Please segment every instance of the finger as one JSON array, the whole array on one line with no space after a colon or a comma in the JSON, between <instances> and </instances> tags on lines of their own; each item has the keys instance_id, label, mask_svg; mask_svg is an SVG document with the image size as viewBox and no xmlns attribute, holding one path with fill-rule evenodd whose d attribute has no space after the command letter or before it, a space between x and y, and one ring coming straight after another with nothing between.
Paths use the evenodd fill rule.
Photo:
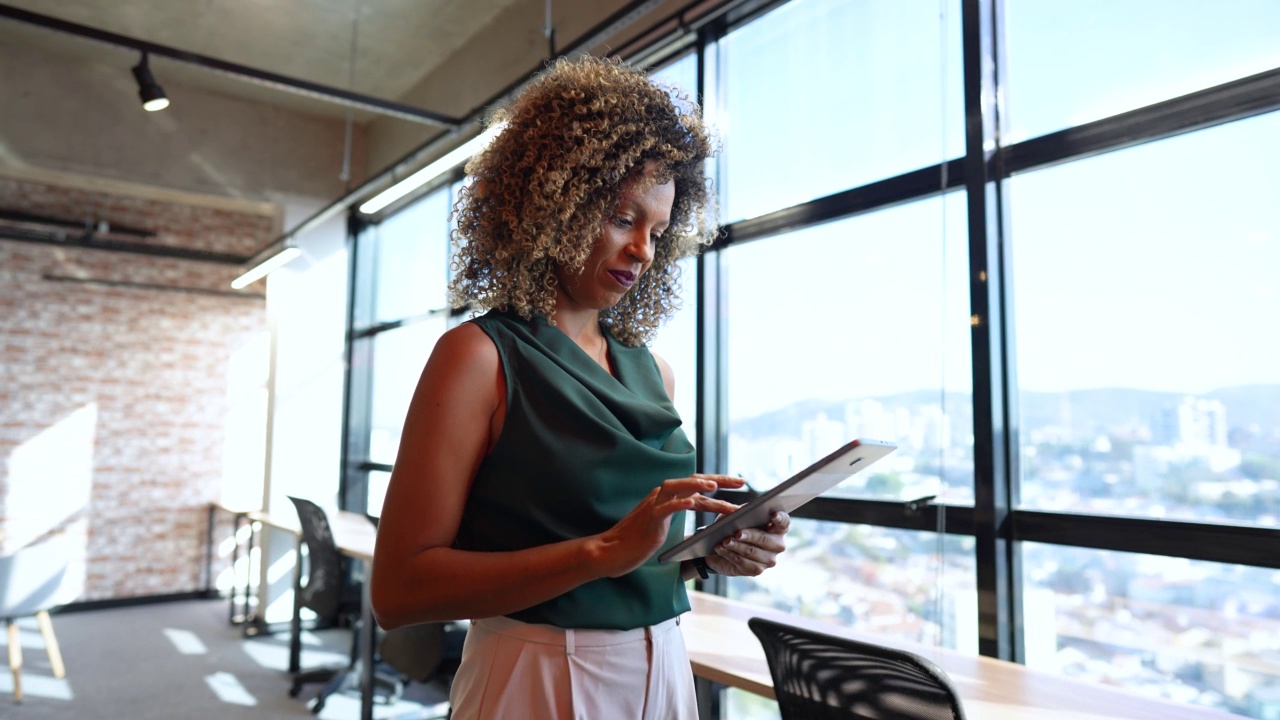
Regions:
<instances>
[{"instance_id":1,"label":"finger","mask_svg":"<svg viewBox=\"0 0 1280 720\"><path fill-rule=\"evenodd\" d=\"M737 510L739 506L729 502L717 499L699 495L694 498L694 507L699 511L716 513L722 515L731 513Z\"/></svg>"},{"instance_id":2,"label":"finger","mask_svg":"<svg viewBox=\"0 0 1280 720\"><path fill-rule=\"evenodd\" d=\"M718 474L704 474L700 473L693 476L694 477L708 479L716 483L719 488L723 488L736 489L745 486L746 482L742 477Z\"/></svg>"},{"instance_id":3,"label":"finger","mask_svg":"<svg viewBox=\"0 0 1280 720\"><path fill-rule=\"evenodd\" d=\"M665 480L660 487L662 492L677 495L690 495L711 492L718 488L716 481L706 476L693 475L689 477Z\"/></svg>"},{"instance_id":4,"label":"finger","mask_svg":"<svg viewBox=\"0 0 1280 720\"><path fill-rule=\"evenodd\" d=\"M776 512L764 528L767 533L781 534L785 534L789 529L791 525L791 519L788 513L782 512Z\"/></svg>"},{"instance_id":5,"label":"finger","mask_svg":"<svg viewBox=\"0 0 1280 720\"><path fill-rule=\"evenodd\" d=\"M654 514L659 517L669 516L679 511L693 509L697 498L702 497L698 495L690 496L679 496L660 498L656 500L652 507Z\"/></svg>"},{"instance_id":6,"label":"finger","mask_svg":"<svg viewBox=\"0 0 1280 720\"><path fill-rule=\"evenodd\" d=\"M740 544L754 546L776 554L784 551L786 547L779 534L771 534L762 530L741 530L735 536Z\"/></svg>"},{"instance_id":7,"label":"finger","mask_svg":"<svg viewBox=\"0 0 1280 720\"><path fill-rule=\"evenodd\" d=\"M724 573L745 576L755 576L760 574L766 569L773 566L775 562L771 553L761 553L758 548L739 542L733 542L731 537L729 540L716 546L716 555L730 566L733 571Z\"/></svg>"}]
</instances>

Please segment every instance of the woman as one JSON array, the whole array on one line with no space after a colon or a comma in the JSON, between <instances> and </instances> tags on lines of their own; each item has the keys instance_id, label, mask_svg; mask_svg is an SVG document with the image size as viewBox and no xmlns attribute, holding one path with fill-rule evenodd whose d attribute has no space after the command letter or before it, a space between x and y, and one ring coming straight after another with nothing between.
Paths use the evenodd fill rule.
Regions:
<instances>
[{"instance_id":1,"label":"woman","mask_svg":"<svg viewBox=\"0 0 1280 720\"><path fill-rule=\"evenodd\" d=\"M656 555L682 538L683 511L731 512L736 506L704 495L722 487L742 487L742 479L694 473L694 455L672 404L675 383L670 367L643 344L677 306L678 259L696 252L715 233L712 201L702 167L712 152L708 134L697 116L681 113L664 88L613 60L561 60L531 83L500 118L507 126L466 168L472 180L456 206L458 252L452 299L489 312L443 334L430 356L410 406L380 522L372 580L373 608L382 627L473 618L451 694L454 718L697 718L692 679L677 620L689 607L683 581L708 570L729 575L756 575L774 564L790 519L780 514L765 528L740 533L699 563L659 564Z\"/></svg>"}]
</instances>

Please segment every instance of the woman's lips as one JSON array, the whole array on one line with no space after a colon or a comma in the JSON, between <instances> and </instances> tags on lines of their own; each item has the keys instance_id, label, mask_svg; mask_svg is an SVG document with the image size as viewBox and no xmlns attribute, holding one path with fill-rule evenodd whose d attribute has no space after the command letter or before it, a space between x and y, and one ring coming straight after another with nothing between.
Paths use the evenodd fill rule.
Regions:
<instances>
[{"instance_id":1,"label":"woman's lips","mask_svg":"<svg viewBox=\"0 0 1280 720\"><path fill-rule=\"evenodd\" d=\"M608 273L621 285L625 288L629 288L634 284L636 277L634 273L628 271L614 270L609 270Z\"/></svg>"}]
</instances>

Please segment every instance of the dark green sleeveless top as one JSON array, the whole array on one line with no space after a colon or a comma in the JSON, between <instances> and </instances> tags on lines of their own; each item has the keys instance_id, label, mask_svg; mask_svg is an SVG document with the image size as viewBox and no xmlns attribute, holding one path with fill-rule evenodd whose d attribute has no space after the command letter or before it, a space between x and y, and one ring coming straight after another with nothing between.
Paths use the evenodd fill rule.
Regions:
<instances>
[{"instance_id":1,"label":"dark green sleeveless top","mask_svg":"<svg viewBox=\"0 0 1280 720\"><path fill-rule=\"evenodd\" d=\"M629 348L605 334L616 377L604 369L560 330L541 317L527 321L512 313L492 311L472 321L488 334L498 349L507 389L506 411L500 438L481 465L472 484L455 547L476 551L505 551L523 549L599 533L611 527L665 479L686 477L695 471L695 452L681 428L681 420L666 394L656 363L647 348ZM661 622L690 610L678 563L658 563L655 556L627 576L594 580L546 602L510 615L514 619L569 628L629 629ZM674 515L664 550L683 538L684 512Z\"/></svg>"}]
</instances>

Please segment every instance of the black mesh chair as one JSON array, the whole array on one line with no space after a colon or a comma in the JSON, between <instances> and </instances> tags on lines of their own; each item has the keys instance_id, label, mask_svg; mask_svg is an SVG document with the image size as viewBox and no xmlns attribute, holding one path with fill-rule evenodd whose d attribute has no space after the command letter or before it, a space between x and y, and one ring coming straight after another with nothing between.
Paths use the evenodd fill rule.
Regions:
<instances>
[{"instance_id":1,"label":"black mesh chair","mask_svg":"<svg viewBox=\"0 0 1280 720\"><path fill-rule=\"evenodd\" d=\"M444 700L443 715L439 710L429 709L425 714L413 715L418 720L442 720L451 716L451 709L447 703L448 691L460 662L462 646L468 629L466 622L439 622L412 625L390 630L378 630L378 650L376 659L380 667L399 675L405 684L435 685ZM368 516L371 523L377 528L379 518L375 516Z\"/></svg>"},{"instance_id":2,"label":"black mesh chair","mask_svg":"<svg viewBox=\"0 0 1280 720\"><path fill-rule=\"evenodd\" d=\"M438 720L450 717L451 711L447 701L450 684L460 661L461 647L467 628L457 623L427 623L403 627L383 632L379 648L379 663L399 674L406 683L413 682L422 685L433 685L441 697L443 709L433 709L417 717L421 720Z\"/></svg>"},{"instance_id":3,"label":"black mesh chair","mask_svg":"<svg viewBox=\"0 0 1280 720\"><path fill-rule=\"evenodd\" d=\"M307 683L324 683L310 708L316 715L322 710L329 695L350 688L358 688L359 627L362 601L358 588L347 582L351 561L338 550L327 515L324 510L312 501L290 496L298 512L306 561L305 584L301 579L303 575L300 556L296 579L290 641L290 672L294 673L290 693L291 697L297 697ZM300 671L301 637L300 611L303 607L317 614L317 627L350 627L353 631L348 665ZM375 679L376 688L383 691L383 701L394 701L404 688L398 679L379 675Z\"/></svg>"},{"instance_id":4,"label":"black mesh chair","mask_svg":"<svg viewBox=\"0 0 1280 720\"><path fill-rule=\"evenodd\" d=\"M758 617L747 621L764 648L783 720L965 720L958 695L944 672L927 659L908 652L824 634Z\"/></svg>"}]
</instances>

